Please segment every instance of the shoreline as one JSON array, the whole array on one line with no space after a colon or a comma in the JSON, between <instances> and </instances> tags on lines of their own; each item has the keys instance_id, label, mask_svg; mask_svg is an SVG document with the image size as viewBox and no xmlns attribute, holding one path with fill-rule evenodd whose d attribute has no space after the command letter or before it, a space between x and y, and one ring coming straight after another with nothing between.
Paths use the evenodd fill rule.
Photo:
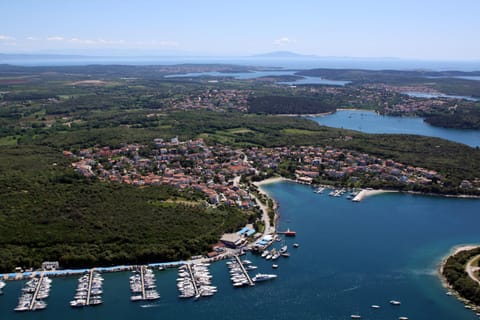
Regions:
<instances>
[{"instance_id":1,"label":"shoreline","mask_svg":"<svg viewBox=\"0 0 480 320\"><path fill-rule=\"evenodd\" d=\"M455 290L453 288L448 282L446 278L443 274L443 271L447 261L449 258L463 251L467 251L479 248L480 244L463 244L452 247L450 251L447 255L443 257L437 270L438 274L437 274L441 282L442 286L450 292L461 302L467 306L471 306L474 308L480 308L480 305L477 305L469 300L463 297Z\"/></svg>"}]
</instances>

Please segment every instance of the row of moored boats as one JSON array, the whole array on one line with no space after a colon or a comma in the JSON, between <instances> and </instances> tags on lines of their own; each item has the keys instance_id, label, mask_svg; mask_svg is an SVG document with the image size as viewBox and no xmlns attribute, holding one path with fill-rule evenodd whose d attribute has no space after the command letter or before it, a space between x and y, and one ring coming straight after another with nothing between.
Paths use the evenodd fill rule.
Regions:
<instances>
[{"instance_id":1,"label":"row of moored boats","mask_svg":"<svg viewBox=\"0 0 480 320\"><path fill-rule=\"evenodd\" d=\"M103 278L99 272L92 270L89 273L82 276L78 279L78 283L74 299L70 301L70 307L79 307L92 306L99 305L103 303L101 296L103 292Z\"/></svg>"},{"instance_id":2,"label":"row of moored boats","mask_svg":"<svg viewBox=\"0 0 480 320\"><path fill-rule=\"evenodd\" d=\"M39 277L35 277L27 281L23 289L17 305L14 310L17 311L31 311L42 310L46 308L48 304L44 301L48 298L50 292L51 284L51 279L45 276L41 275Z\"/></svg>"},{"instance_id":3,"label":"row of moored boats","mask_svg":"<svg viewBox=\"0 0 480 320\"><path fill-rule=\"evenodd\" d=\"M179 298L193 298L197 299L201 297L205 297L212 296L217 292L217 287L212 285L211 281L212 277L210 273L209 268L210 264L206 263L200 263L196 264L186 264L179 267L178 270L177 287L180 293Z\"/></svg>"},{"instance_id":4,"label":"row of moored boats","mask_svg":"<svg viewBox=\"0 0 480 320\"><path fill-rule=\"evenodd\" d=\"M258 282L274 279L278 276L274 274L269 274L257 273L254 277L250 277L248 271L252 271L257 269L257 266L254 266L250 260L239 260L238 256L234 256L231 260L226 263L230 271L230 278L234 287L253 286Z\"/></svg>"},{"instance_id":5,"label":"row of moored boats","mask_svg":"<svg viewBox=\"0 0 480 320\"><path fill-rule=\"evenodd\" d=\"M160 296L156 289L156 283L155 276L153 272L150 268L144 266L140 266L138 270L133 271L133 275L130 278L130 287L132 294L130 301L147 301L156 300L160 298Z\"/></svg>"}]
</instances>

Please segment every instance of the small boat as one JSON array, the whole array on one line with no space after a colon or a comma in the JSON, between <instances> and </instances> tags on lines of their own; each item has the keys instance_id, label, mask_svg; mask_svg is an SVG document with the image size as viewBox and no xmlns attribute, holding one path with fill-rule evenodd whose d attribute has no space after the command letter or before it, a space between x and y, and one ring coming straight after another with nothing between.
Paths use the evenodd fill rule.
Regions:
<instances>
[{"instance_id":1,"label":"small boat","mask_svg":"<svg viewBox=\"0 0 480 320\"><path fill-rule=\"evenodd\" d=\"M378 305L371 305L371 308L374 309L378 309L381 307Z\"/></svg>"},{"instance_id":2,"label":"small boat","mask_svg":"<svg viewBox=\"0 0 480 320\"><path fill-rule=\"evenodd\" d=\"M401 320L408 320L408 317L402 316L397 319Z\"/></svg>"},{"instance_id":3,"label":"small boat","mask_svg":"<svg viewBox=\"0 0 480 320\"><path fill-rule=\"evenodd\" d=\"M283 257L290 257L290 253L286 252L281 254Z\"/></svg>"},{"instance_id":4,"label":"small boat","mask_svg":"<svg viewBox=\"0 0 480 320\"><path fill-rule=\"evenodd\" d=\"M298 243L294 243L293 246L294 248L298 248L299 246L299 244Z\"/></svg>"},{"instance_id":5,"label":"small boat","mask_svg":"<svg viewBox=\"0 0 480 320\"><path fill-rule=\"evenodd\" d=\"M396 300L391 300L390 303L392 305L396 305L397 306L401 304L401 302Z\"/></svg>"},{"instance_id":6,"label":"small boat","mask_svg":"<svg viewBox=\"0 0 480 320\"><path fill-rule=\"evenodd\" d=\"M449 291L445 293L447 294L445 295L449 295L449 296L453 295L453 293Z\"/></svg>"},{"instance_id":7,"label":"small boat","mask_svg":"<svg viewBox=\"0 0 480 320\"><path fill-rule=\"evenodd\" d=\"M361 319L361 316L357 314L352 314L350 317L353 319Z\"/></svg>"},{"instance_id":8,"label":"small boat","mask_svg":"<svg viewBox=\"0 0 480 320\"><path fill-rule=\"evenodd\" d=\"M286 246L285 244L284 247L283 245L279 251L281 255L282 254L286 252L287 252L288 248L287 244Z\"/></svg>"},{"instance_id":9,"label":"small boat","mask_svg":"<svg viewBox=\"0 0 480 320\"><path fill-rule=\"evenodd\" d=\"M288 237L294 237L296 236L296 232L292 230L288 229L284 232L283 233L284 235Z\"/></svg>"},{"instance_id":10,"label":"small boat","mask_svg":"<svg viewBox=\"0 0 480 320\"><path fill-rule=\"evenodd\" d=\"M262 258L264 258L270 253L269 250L264 250L261 255Z\"/></svg>"},{"instance_id":11,"label":"small boat","mask_svg":"<svg viewBox=\"0 0 480 320\"><path fill-rule=\"evenodd\" d=\"M278 264L274 264L273 263L272 268L276 269L280 266Z\"/></svg>"}]
</instances>

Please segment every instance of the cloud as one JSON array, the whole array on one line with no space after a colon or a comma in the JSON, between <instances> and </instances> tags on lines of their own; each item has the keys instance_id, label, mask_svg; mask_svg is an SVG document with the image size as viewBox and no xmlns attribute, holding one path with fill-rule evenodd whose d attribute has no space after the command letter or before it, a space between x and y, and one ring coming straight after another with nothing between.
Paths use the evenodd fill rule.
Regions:
<instances>
[{"instance_id":1,"label":"cloud","mask_svg":"<svg viewBox=\"0 0 480 320\"><path fill-rule=\"evenodd\" d=\"M64 41L65 39L64 37L58 36L53 36L45 38L48 40L46 41Z\"/></svg>"},{"instance_id":2,"label":"cloud","mask_svg":"<svg viewBox=\"0 0 480 320\"><path fill-rule=\"evenodd\" d=\"M0 41L5 41L14 40L16 39L10 36L0 34Z\"/></svg>"},{"instance_id":3,"label":"cloud","mask_svg":"<svg viewBox=\"0 0 480 320\"><path fill-rule=\"evenodd\" d=\"M31 41L37 41L42 40L40 38L29 36L30 37L26 37L25 39Z\"/></svg>"},{"instance_id":4,"label":"cloud","mask_svg":"<svg viewBox=\"0 0 480 320\"><path fill-rule=\"evenodd\" d=\"M274 44L277 45L281 46L293 43L296 43L296 40L288 38L289 37L282 37L282 38L274 40Z\"/></svg>"}]
</instances>

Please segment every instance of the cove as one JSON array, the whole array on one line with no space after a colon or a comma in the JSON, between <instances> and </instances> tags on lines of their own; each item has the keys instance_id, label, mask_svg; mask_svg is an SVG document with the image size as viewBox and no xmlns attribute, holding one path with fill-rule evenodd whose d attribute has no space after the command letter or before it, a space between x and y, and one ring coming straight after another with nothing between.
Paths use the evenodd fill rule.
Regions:
<instances>
[{"instance_id":1,"label":"cove","mask_svg":"<svg viewBox=\"0 0 480 320\"><path fill-rule=\"evenodd\" d=\"M335 113L316 117L310 117L308 118L322 125L331 127L355 130L368 133L384 134L412 134L435 137L457 142L465 144L474 147L480 146L480 130L469 130L445 128L432 126L422 120L422 118L408 117L397 117L380 115L372 111L358 110L340 110Z\"/></svg>"}]
</instances>

